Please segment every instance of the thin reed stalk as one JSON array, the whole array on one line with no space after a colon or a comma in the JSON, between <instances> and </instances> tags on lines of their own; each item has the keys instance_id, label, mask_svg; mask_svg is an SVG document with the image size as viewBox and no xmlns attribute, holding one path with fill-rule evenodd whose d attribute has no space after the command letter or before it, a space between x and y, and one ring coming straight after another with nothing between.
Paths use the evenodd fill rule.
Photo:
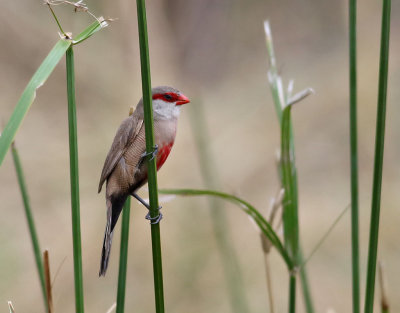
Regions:
<instances>
[{"instance_id":1,"label":"thin reed stalk","mask_svg":"<svg viewBox=\"0 0 400 313\"><path fill-rule=\"evenodd\" d=\"M47 301L44 271L41 252L35 224L31 208L22 167L18 151L14 142L13 141L12 146L12 154L21 193L25 211L25 215L27 220L29 230L34 253L37 268L43 297L44 303L47 309Z\"/></svg>"},{"instance_id":2,"label":"thin reed stalk","mask_svg":"<svg viewBox=\"0 0 400 313\"><path fill-rule=\"evenodd\" d=\"M128 251L129 230L130 218L130 213L131 199L129 196L125 203L122 213L121 239L120 248L119 271L118 282L117 298L116 305L116 313L123 313L125 304L126 284L127 265Z\"/></svg>"},{"instance_id":3,"label":"thin reed stalk","mask_svg":"<svg viewBox=\"0 0 400 313\"><path fill-rule=\"evenodd\" d=\"M66 53L67 86L68 102L69 141L70 165L71 204L72 220L73 249L74 267L75 295L75 305L77 313L84 313L84 308L83 283L82 266L81 238L80 219L79 177L78 164L77 124L76 113L75 91L74 58L73 48L71 45Z\"/></svg>"},{"instance_id":4,"label":"thin reed stalk","mask_svg":"<svg viewBox=\"0 0 400 313\"><path fill-rule=\"evenodd\" d=\"M391 0L383 0L381 39L379 77L379 87L378 96L377 115L375 145L375 153L372 196L370 227L367 273L367 281L365 299L365 313L373 313L375 281L377 254L379 227L380 210L383 163L385 127L388 72L389 43L390 25Z\"/></svg>"},{"instance_id":5,"label":"thin reed stalk","mask_svg":"<svg viewBox=\"0 0 400 313\"><path fill-rule=\"evenodd\" d=\"M352 287L353 309L353 313L360 313L360 296L359 273L359 215L358 192L358 169L357 128L357 48L356 44L357 40L356 32L357 2L356 0L349 0L349 65L350 109L350 161L351 167L350 171L351 175L351 235L352 257Z\"/></svg>"},{"instance_id":6,"label":"thin reed stalk","mask_svg":"<svg viewBox=\"0 0 400 313\"><path fill-rule=\"evenodd\" d=\"M272 285L272 281L270 263L269 254L265 252L264 253L264 259L266 274L267 288L269 304L270 313L275 313L274 301Z\"/></svg>"},{"instance_id":7,"label":"thin reed stalk","mask_svg":"<svg viewBox=\"0 0 400 313\"><path fill-rule=\"evenodd\" d=\"M309 285L307 271L305 266L301 266L299 271L300 275L300 281L302 288L304 302L305 308L307 313L313 313L314 309L311 295ZM304 259L304 258L301 247L300 245L299 252L299 261L301 265Z\"/></svg>"},{"instance_id":8,"label":"thin reed stalk","mask_svg":"<svg viewBox=\"0 0 400 313\"><path fill-rule=\"evenodd\" d=\"M250 311L245 293L242 275L237 254L229 239L231 233L225 211L222 204L218 203L216 199L209 197L208 199L212 223L219 252L222 260L225 277L231 305L232 312L241 313ZM207 144L208 134L207 125L204 113L203 107L199 102L190 107L190 115L194 138L197 148L201 173L206 187L213 190L217 190L219 185L218 170L215 166L209 144Z\"/></svg>"},{"instance_id":9,"label":"thin reed stalk","mask_svg":"<svg viewBox=\"0 0 400 313\"><path fill-rule=\"evenodd\" d=\"M144 116L146 143L146 149L147 153L153 152L154 148L153 112L152 107L151 79L147 27L145 0L137 0L137 11L140 51L142 86L144 112ZM161 248L160 227L160 223L155 224L151 224L152 244L154 281L155 299L156 312L160 313L164 312L164 299L163 286L162 263ZM158 216L159 212L157 185L156 160L153 158L148 160L148 184L150 203L150 216L154 217Z\"/></svg>"}]
</instances>

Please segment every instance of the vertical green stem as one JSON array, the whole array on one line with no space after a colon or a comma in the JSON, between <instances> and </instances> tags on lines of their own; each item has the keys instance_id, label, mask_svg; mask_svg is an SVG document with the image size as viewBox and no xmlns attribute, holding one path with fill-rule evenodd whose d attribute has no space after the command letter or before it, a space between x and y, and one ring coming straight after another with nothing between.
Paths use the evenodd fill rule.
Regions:
<instances>
[{"instance_id":1,"label":"vertical green stem","mask_svg":"<svg viewBox=\"0 0 400 313\"><path fill-rule=\"evenodd\" d=\"M68 102L69 141L70 159L70 172L71 194L72 227L73 241L74 272L75 288L75 304L77 313L84 313L84 308L83 285L82 264L81 240L80 219L79 181L78 160L77 127L75 93L74 60L73 47L71 46L66 53L67 84Z\"/></svg>"},{"instance_id":2,"label":"vertical green stem","mask_svg":"<svg viewBox=\"0 0 400 313\"><path fill-rule=\"evenodd\" d=\"M351 175L351 223L352 257L352 286L353 308L353 313L360 313L360 306L359 267L359 235L358 182L358 160L357 137L357 86L356 37L356 18L357 0L349 0L349 56L350 70L349 74L350 90L350 153Z\"/></svg>"},{"instance_id":3,"label":"vertical green stem","mask_svg":"<svg viewBox=\"0 0 400 313\"><path fill-rule=\"evenodd\" d=\"M128 251L129 229L130 215L130 211L131 199L129 196L125 203L122 213L121 239L120 248L119 272L118 281L117 299L116 306L116 313L124 313L125 298L127 265Z\"/></svg>"},{"instance_id":4,"label":"vertical green stem","mask_svg":"<svg viewBox=\"0 0 400 313\"><path fill-rule=\"evenodd\" d=\"M376 267L378 240L379 228L380 208L383 161L385 128L386 106L387 87L388 67L389 42L390 26L390 22L391 0L383 0L382 24L381 35L380 60L379 77L379 84L377 114L375 146L375 155L373 181L372 201L371 210L370 230L367 275L367 280L365 300L365 313L373 313L374 294Z\"/></svg>"},{"instance_id":5,"label":"vertical green stem","mask_svg":"<svg viewBox=\"0 0 400 313\"><path fill-rule=\"evenodd\" d=\"M292 256L294 264L299 264L303 263L299 241L298 210L298 184L297 173L295 163L295 150L292 123L290 116L290 112L288 112L289 116L287 125L283 125L283 109L286 105L285 100L285 93L282 84L282 80L278 73L277 64L274 48L272 34L268 20L264 24L266 36L266 42L269 59L270 67L268 74L269 83L278 119L283 134L283 128L289 128L289 133L285 133L285 137L289 134L290 138L289 145L284 148L289 150L289 158L282 161L287 163L289 171L285 170L281 164L279 171L282 184L285 188L289 187L289 190L285 190L284 210L284 214L288 215L287 208L290 207L291 218L286 218L286 224L292 224L292 226L288 225L295 231L291 232L298 238L291 238L291 246L297 251L288 251L294 253ZM313 313L314 309L307 277L305 266L300 269L300 279L301 279L303 295L307 313ZM295 293L291 297L295 298L296 287L290 289L290 293ZM285 233L285 246L289 238ZM287 186L285 185L285 181L290 184Z\"/></svg>"},{"instance_id":6,"label":"vertical green stem","mask_svg":"<svg viewBox=\"0 0 400 313\"><path fill-rule=\"evenodd\" d=\"M47 308L47 302L46 289L44 275L44 269L42 260L42 256L39 243L34 220L32 212L30 205L28 194L26 186L22 167L17 149L14 143L12 145L12 154L17 175L19 185L23 201L25 212L26 217L31 238L35 259L40 281L42 291L45 305Z\"/></svg>"},{"instance_id":7,"label":"vertical green stem","mask_svg":"<svg viewBox=\"0 0 400 313\"><path fill-rule=\"evenodd\" d=\"M289 286L289 313L295 313L296 303L296 278L295 274L291 273L290 277Z\"/></svg>"},{"instance_id":8,"label":"vertical green stem","mask_svg":"<svg viewBox=\"0 0 400 313\"><path fill-rule=\"evenodd\" d=\"M137 0L137 8L138 24L140 51L142 81L142 85L144 112L145 131L146 139L146 151L149 153L153 151L154 147L153 113L152 106L151 80L150 71L149 51L148 42L145 0ZM163 287L162 264L160 230L160 223L151 225L152 242L153 262L154 283L156 312L160 313L164 312L164 300ZM159 214L158 207L157 177L156 172L156 161L155 158L148 160L148 183L150 203L151 208L150 213L151 217L155 217Z\"/></svg>"}]
</instances>

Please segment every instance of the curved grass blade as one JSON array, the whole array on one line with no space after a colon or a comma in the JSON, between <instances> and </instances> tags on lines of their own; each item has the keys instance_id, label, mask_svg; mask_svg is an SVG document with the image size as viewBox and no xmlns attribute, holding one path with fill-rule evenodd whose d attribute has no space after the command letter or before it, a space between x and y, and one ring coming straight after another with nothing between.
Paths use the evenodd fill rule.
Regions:
<instances>
[{"instance_id":1,"label":"curved grass blade","mask_svg":"<svg viewBox=\"0 0 400 313\"><path fill-rule=\"evenodd\" d=\"M18 152L14 142L13 142L11 150L17 175L19 185L24 205L25 213L27 221L34 253L37 268L43 296L45 306L47 306L47 295L45 283L44 267L43 265L41 252L38 238L32 212L30 205L28 194L25 181L22 167Z\"/></svg>"},{"instance_id":2,"label":"curved grass blade","mask_svg":"<svg viewBox=\"0 0 400 313\"><path fill-rule=\"evenodd\" d=\"M293 268L293 263L290 257L286 251L280 240L278 236L275 232L272 227L258 211L250 204L244 200L232 195L220 192L209 190L181 189L161 189L158 193L165 194L173 194L183 196L204 196L202 195L212 196L227 200L239 206L244 212L250 216L259 227L260 229L271 242L272 244L278 251L291 271Z\"/></svg>"},{"instance_id":3,"label":"curved grass blade","mask_svg":"<svg viewBox=\"0 0 400 313\"><path fill-rule=\"evenodd\" d=\"M375 152L373 182L371 212L369 245L368 254L367 277L365 300L365 313L372 313L373 311L375 284L375 280L377 255L379 228L381 197L383 162L386 112L386 104L388 77L389 44L390 36L390 24L391 0L383 0L381 36L380 58L379 77L379 86L377 112L375 146Z\"/></svg>"},{"instance_id":4,"label":"curved grass blade","mask_svg":"<svg viewBox=\"0 0 400 313\"><path fill-rule=\"evenodd\" d=\"M37 89L43 85L71 44L72 41L61 39L56 44L44 60L35 73L23 92L4 130L0 137L0 166L8 150L26 114L35 98Z\"/></svg>"}]
</instances>

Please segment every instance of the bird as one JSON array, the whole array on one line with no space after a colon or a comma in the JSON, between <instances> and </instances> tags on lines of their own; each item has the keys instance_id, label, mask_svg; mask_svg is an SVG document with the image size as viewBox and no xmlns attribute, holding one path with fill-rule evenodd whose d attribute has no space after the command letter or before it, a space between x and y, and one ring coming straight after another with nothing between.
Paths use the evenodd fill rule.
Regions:
<instances>
[{"instance_id":1,"label":"bird","mask_svg":"<svg viewBox=\"0 0 400 313\"><path fill-rule=\"evenodd\" d=\"M102 250L99 276L105 276L107 270L111 249L114 228L127 198L132 195L148 209L150 209L149 205L137 195L137 190L146 183L148 178L147 167L147 159L151 154L151 158L156 157L156 166L158 171L163 166L169 155L175 140L177 127L177 122L180 111L182 105L191 101L177 89L167 86L152 87L152 102L154 126L154 136L155 144L154 151L146 154L143 99L139 101L134 112L122 122L116 133L115 137L106 158L101 174L98 190L100 194L103 185L106 181L106 195L107 219ZM162 216L160 211L157 217L152 218L149 213L145 218L150 220L152 224L157 223L161 220Z\"/></svg>"}]
</instances>

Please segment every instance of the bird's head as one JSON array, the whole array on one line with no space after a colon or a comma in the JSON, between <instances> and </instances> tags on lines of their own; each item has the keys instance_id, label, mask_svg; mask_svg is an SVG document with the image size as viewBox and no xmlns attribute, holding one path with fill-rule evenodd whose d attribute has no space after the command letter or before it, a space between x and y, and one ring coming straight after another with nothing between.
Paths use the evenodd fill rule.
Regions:
<instances>
[{"instance_id":1,"label":"bird's head","mask_svg":"<svg viewBox=\"0 0 400 313\"><path fill-rule=\"evenodd\" d=\"M190 102L188 98L178 90L174 88L166 86L160 86L152 89L152 95L153 113L154 119L163 119L178 118L180 111L180 106ZM141 98L137 110L143 111L143 102Z\"/></svg>"},{"instance_id":2,"label":"bird's head","mask_svg":"<svg viewBox=\"0 0 400 313\"><path fill-rule=\"evenodd\" d=\"M152 95L153 103L157 101L158 101L164 105L167 105L172 104L176 106L179 106L190 102L190 100L183 94L178 90L171 87L165 86L159 86L161 87L156 87L152 89Z\"/></svg>"}]
</instances>

